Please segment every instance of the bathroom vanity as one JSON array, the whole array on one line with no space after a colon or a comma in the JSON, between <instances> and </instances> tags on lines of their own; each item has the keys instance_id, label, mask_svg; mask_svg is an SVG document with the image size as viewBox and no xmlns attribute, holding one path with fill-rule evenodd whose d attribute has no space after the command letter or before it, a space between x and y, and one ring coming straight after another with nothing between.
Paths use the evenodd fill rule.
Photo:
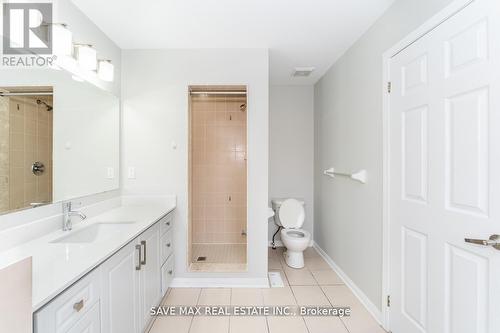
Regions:
<instances>
[{"instance_id":1,"label":"bathroom vanity","mask_svg":"<svg viewBox=\"0 0 500 333\"><path fill-rule=\"evenodd\" d=\"M32 289L33 333L93 332L140 333L147 329L153 318L149 314L151 307L158 305L166 293L174 275L173 230L176 197L162 197L155 200L130 197L115 197L82 208L90 217L74 224L72 231L63 231L61 227L61 215L34 222L24 228L23 235L35 229L37 225L54 225L57 229L41 234L0 254L0 267L4 267L23 258L32 258ZM19 237L15 232L11 232L11 238Z\"/></svg>"},{"instance_id":2,"label":"bathroom vanity","mask_svg":"<svg viewBox=\"0 0 500 333\"><path fill-rule=\"evenodd\" d=\"M27 293L26 285L32 285L31 299L25 302L29 311L15 307L13 300L2 314L14 319L21 314L35 333L96 332L139 333L146 330L151 321L150 308L159 304L170 284L174 273L173 239L173 217L176 201L174 196L147 197L121 196L120 181L120 100L110 82L101 82L98 77L81 77L63 68L21 68L4 66L0 71L0 119L6 130L0 130L0 269L5 269L20 261L31 257L30 274L24 272L31 280L24 284L16 284L9 290L19 299ZM21 281L19 273L13 280Z\"/></svg>"},{"instance_id":3,"label":"bathroom vanity","mask_svg":"<svg viewBox=\"0 0 500 333\"><path fill-rule=\"evenodd\" d=\"M34 333L118 332L143 332L151 322L150 308L159 304L171 282L174 267L172 233L174 206L162 209L153 205L141 205L120 207L91 219L90 223L83 222L66 234L59 231L32 243L34 279L33 283Z\"/></svg>"}]
</instances>

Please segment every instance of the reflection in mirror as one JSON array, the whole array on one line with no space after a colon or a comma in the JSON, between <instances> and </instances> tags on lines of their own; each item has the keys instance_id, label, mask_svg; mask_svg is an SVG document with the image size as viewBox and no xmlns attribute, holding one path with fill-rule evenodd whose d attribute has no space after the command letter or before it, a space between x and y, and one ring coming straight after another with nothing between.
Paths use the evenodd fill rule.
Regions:
<instances>
[{"instance_id":1,"label":"reflection in mirror","mask_svg":"<svg viewBox=\"0 0 500 333\"><path fill-rule=\"evenodd\" d=\"M0 122L1 126L0 141L0 213L28 207L33 207L51 202L53 189L52 184L53 106L52 87L0 87Z\"/></svg>"},{"instance_id":2,"label":"reflection in mirror","mask_svg":"<svg viewBox=\"0 0 500 333\"><path fill-rule=\"evenodd\" d=\"M62 201L119 189L119 99L112 94L86 81L82 82L72 79L71 74L62 70L2 68L0 72L0 215L17 210L35 207L43 204Z\"/></svg>"}]
</instances>

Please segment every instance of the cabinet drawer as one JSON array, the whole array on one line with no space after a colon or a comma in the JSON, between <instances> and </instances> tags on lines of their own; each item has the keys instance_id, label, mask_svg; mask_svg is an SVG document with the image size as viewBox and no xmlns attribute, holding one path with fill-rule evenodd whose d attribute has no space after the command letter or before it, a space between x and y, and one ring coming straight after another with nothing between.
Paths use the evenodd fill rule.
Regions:
<instances>
[{"instance_id":1,"label":"cabinet drawer","mask_svg":"<svg viewBox=\"0 0 500 333\"><path fill-rule=\"evenodd\" d=\"M80 280L51 301L49 304L34 314L35 333L60 333L65 332L86 314L99 300L100 290L99 269L96 269Z\"/></svg>"},{"instance_id":2,"label":"cabinet drawer","mask_svg":"<svg viewBox=\"0 0 500 333\"><path fill-rule=\"evenodd\" d=\"M96 303L76 324L67 331L67 333L101 333L101 326L99 310L99 303Z\"/></svg>"},{"instance_id":3,"label":"cabinet drawer","mask_svg":"<svg viewBox=\"0 0 500 333\"><path fill-rule=\"evenodd\" d=\"M173 235L172 230L168 230L165 234L161 236L160 241L161 256L161 260L160 263L163 264L172 253L173 251Z\"/></svg>"},{"instance_id":4,"label":"cabinet drawer","mask_svg":"<svg viewBox=\"0 0 500 333\"><path fill-rule=\"evenodd\" d=\"M172 227L173 223L173 214L172 212L168 214L159 221L160 225L160 235L162 235L164 234Z\"/></svg>"},{"instance_id":5,"label":"cabinet drawer","mask_svg":"<svg viewBox=\"0 0 500 333\"><path fill-rule=\"evenodd\" d=\"M161 276L162 280L161 283L162 295L164 296L166 293L172 281L174 274L174 257L172 254L168 259L163 265L161 269Z\"/></svg>"}]
</instances>

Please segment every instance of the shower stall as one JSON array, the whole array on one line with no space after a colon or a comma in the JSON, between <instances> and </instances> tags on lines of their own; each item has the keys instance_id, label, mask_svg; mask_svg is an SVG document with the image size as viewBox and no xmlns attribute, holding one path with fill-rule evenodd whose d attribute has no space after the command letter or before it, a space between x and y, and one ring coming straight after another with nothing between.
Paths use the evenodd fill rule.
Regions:
<instances>
[{"instance_id":1,"label":"shower stall","mask_svg":"<svg viewBox=\"0 0 500 333\"><path fill-rule=\"evenodd\" d=\"M235 271L245 271L247 267L247 110L247 92L245 86L190 86L189 91L189 235L188 263L190 271L230 272Z\"/></svg>"}]
</instances>

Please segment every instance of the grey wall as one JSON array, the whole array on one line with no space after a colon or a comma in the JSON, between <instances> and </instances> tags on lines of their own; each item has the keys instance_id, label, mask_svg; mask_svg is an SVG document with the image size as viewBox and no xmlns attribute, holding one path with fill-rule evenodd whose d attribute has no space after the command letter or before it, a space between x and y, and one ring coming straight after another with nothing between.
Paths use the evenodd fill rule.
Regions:
<instances>
[{"instance_id":1,"label":"grey wall","mask_svg":"<svg viewBox=\"0 0 500 333\"><path fill-rule=\"evenodd\" d=\"M236 278L247 279L247 284L259 285L267 281L267 225L268 207L269 139L268 135L269 115L269 73L267 49L171 49L167 50L124 50L122 61L122 164L122 193L134 195L177 195L176 226L174 233L176 278ZM188 86L201 84L216 85L248 85L247 131L248 183L247 193L248 249L248 271L243 273L211 273L189 272L186 263L189 230L188 217ZM127 175L129 167L135 168L135 179L129 179Z\"/></svg>"},{"instance_id":2,"label":"grey wall","mask_svg":"<svg viewBox=\"0 0 500 333\"><path fill-rule=\"evenodd\" d=\"M270 86L270 129L269 198L286 197L304 198L306 206L306 219L302 228L312 233L314 217L313 192L314 174L313 170L314 154L314 116L313 112L314 92L313 86ZM270 241L277 228L273 222L269 220L269 229L268 236Z\"/></svg>"},{"instance_id":3,"label":"grey wall","mask_svg":"<svg viewBox=\"0 0 500 333\"><path fill-rule=\"evenodd\" d=\"M315 240L318 244L368 297L381 310L382 276L382 157L382 54L409 33L420 25L452 0L397 0L391 7L329 70L315 86L314 104L315 108L315 217L314 230ZM366 185L339 178L333 180L322 175L322 171L331 166L346 171L366 169L369 177Z\"/></svg>"}]
</instances>

